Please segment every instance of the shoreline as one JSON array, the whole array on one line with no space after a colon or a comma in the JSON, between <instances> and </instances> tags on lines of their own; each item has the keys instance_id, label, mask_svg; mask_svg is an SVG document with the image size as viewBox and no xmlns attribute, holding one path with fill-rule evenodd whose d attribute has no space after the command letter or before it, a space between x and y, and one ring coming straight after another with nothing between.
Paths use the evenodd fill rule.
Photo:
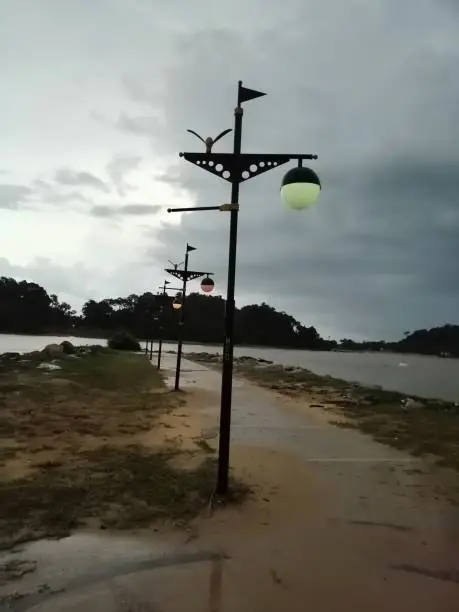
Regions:
<instances>
[{"instance_id":1,"label":"shoreline","mask_svg":"<svg viewBox=\"0 0 459 612\"><path fill-rule=\"evenodd\" d=\"M233 363L234 372L243 373L252 372L251 368L270 368L277 371L287 373L303 373L319 381L326 381L339 387L346 386L364 389L370 392L374 391L396 396L400 399L407 398L412 398L426 404L442 404L450 406L457 406L459 412L459 403L452 401L439 398L425 397L389 389L385 389L380 385L373 385L361 383L357 381L339 378L329 374L318 374L307 368L299 366L287 365L259 357L244 355L242 356L234 356ZM218 353L196 353L190 352L183 355L192 361L203 363L215 367L220 367L222 362L222 355ZM171 354L175 354L175 351L166 351Z\"/></svg>"},{"instance_id":2,"label":"shoreline","mask_svg":"<svg viewBox=\"0 0 459 612\"><path fill-rule=\"evenodd\" d=\"M303 368L279 365L264 359L245 356L234 358L234 374L312 410L323 411L334 426L358 430L369 435L378 442L428 459L441 466L452 468L459 473L459 403L436 399L430 399L383 389L377 386L367 386L328 376L321 376ZM206 353L187 353L187 359L215 369L221 369L221 357Z\"/></svg>"},{"instance_id":3,"label":"shoreline","mask_svg":"<svg viewBox=\"0 0 459 612\"><path fill-rule=\"evenodd\" d=\"M270 345L256 345L240 343L241 344L234 344L235 348L288 351L302 353L325 353L379 355L413 356L418 357L433 358L435 357L439 359L453 361L459 360L459 356L450 355L446 355L442 353L422 353L399 351L385 351L362 349L350 350L352 349L333 348L327 349L323 348L317 349ZM45 332L32 334L0 331L0 336L11 336L21 338L60 338L65 339L69 338L93 340L102 340L107 341L114 332L100 334L94 333L89 330L80 333L76 330L65 332ZM210 343L198 340L184 340L184 346L189 345L216 348L222 349L222 343ZM162 344L177 344L177 339L162 339ZM140 343L150 342L152 338L137 338ZM159 338L153 338L153 344L159 343Z\"/></svg>"}]
</instances>

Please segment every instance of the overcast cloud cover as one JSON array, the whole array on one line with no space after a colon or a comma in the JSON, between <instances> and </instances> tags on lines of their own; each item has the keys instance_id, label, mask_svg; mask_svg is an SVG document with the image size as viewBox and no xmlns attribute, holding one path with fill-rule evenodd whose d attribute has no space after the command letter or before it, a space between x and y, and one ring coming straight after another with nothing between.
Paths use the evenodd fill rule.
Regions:
<instances>
[{"instance_id":1,"label":"overcast cloud cover","mask_svg":"<svg viewBox=\"0 0 459 612\"><path fill-rule=\"evenodd\" d=\"M178 151L202 151L202 144L185 131L189 127L206 137L233 125L237 80L269 95L245 104L243 148L246 152L297 152L319 154L313 166L322 179L323 191L315 208L300 213L287 211L279 201L279 185L287 166L242 184L237 280L237 304L265 301L313 325L326 337L397 338L406 330L459 321L459 2L452 0L234 0L224 3L213 0L5 0L0 6L0 274L37 281L78 307L87 299L154 290L162 281L167 260L182 261L186 240L198 249L190 256L193 267L214 270L218 291L225 294L229 215L222 213L166 214L169 206L213 205L229 201L229 184L178 158ZM215 151L231 150L231 134L217 144Z\"/></svg>"}]
</instances>

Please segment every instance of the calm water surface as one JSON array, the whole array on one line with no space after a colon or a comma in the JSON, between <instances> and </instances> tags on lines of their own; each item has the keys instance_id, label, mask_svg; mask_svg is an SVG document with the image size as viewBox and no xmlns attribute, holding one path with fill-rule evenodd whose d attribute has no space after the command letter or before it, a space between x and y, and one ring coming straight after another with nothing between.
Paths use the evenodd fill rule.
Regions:
<instances>
[{"instance_id":1,"label":"calm water surface","mask_svg":"<svg viewBox=\"0 0 459 612\"><path fill-rule=\"evenodd\" d=\"M276 363L303 367L321 375L328 374L342 379L370 385L379 385L385 388L399 391L404 393L453 401L459 401L459 359L447 359L415 355L401 355L386 353L345 353L300 351L277 349L236 347L235 352L236 356L247 355L268 359ZM42 349L46 344L59 343L67 339L76 345L95 344L105 344L107 340L91 338L41 336L25 336L0 334L0 353L9 352L25 352ZM221 352L221 347L187 344L184 352ZM164 344L164 350L175 350L175 344Z\"/></svg>"}]
</instances>

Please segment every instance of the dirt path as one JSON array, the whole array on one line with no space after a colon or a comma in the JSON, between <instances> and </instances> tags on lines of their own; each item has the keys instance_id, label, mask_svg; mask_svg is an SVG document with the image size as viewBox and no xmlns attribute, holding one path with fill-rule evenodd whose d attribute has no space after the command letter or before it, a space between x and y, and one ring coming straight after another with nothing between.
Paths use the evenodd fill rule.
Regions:
<instances>
[{"instance_id":1,"label":"dirt path","mask_svg":"<svg viewBox=\"0 0 459 612\"><path fill-rule=\"evenodd\" d=\"M459 609L459 510L447 501L451 484L449 472L434 471L422 461L377 443L360 433L331 425L327 413L263 390L243 380L236 380L233 393L232 462L237 475L259 484L256 501L244 508L238 528L250 524L250 535L233 540L224 530L234 528L231 521L217 515L218 529L211 522L203 524L200 529L202 542L214 539L235 559L226 563L227 573L233 576L235 591L238 580L244 581L243 592L254 591L254 596L288 605L289 609L302 610L306 601L314 602L314 610L350 609L439 611ZM205 386L208 390L219 386L219 374L196 365L188 376L189 385ZM201 412L208 420L209 433L215 430L219 399L217 394ZM255 590L251 585L256 574L263 585ZM273 589L268 588L270 574Z\"/></svg>"},{"instance_id":2,"label":"dirt path","mask_svg":"<svg viewBox=\"0 0 459 612\"><path fill-rule=\"evenodd\" d=\"M97 579L100 563L93 572L93 578L73 583L46 573L46 564L60 555L60 566L75 562L75 548L67 544L67 551L42 555L40 579L67 590L61 595L36 603L34 610L136 610L232 612L289 610L323 612L338 611L407 612L451 612L459 610L459 511L446 499L450 483L448 473L436 472L420 460L377 443L363 434L331 425L326 414L289 401L242 380L234 380L231 465L236 473L254 486L254 497L242 507L225 509L195 521L185 535L158 543L148 533L116 547L114 537L105 543L105 566L113 568ZM201 365L183 362L182 387L188 391L188 404L168 417L170 431L186 437L188 430L214 447L217 442L220 375ZM130 571L113 569L115 558L120 566L121 550L124 564L133 559Z\"/></svg>"}]
</instances>

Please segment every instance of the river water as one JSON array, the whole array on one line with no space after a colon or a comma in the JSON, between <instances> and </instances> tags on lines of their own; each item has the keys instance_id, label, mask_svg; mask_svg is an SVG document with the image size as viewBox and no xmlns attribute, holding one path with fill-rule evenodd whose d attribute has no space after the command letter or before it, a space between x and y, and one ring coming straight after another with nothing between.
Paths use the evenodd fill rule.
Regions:
<instances>
[{"instance_id":1,"label":"river water","mask_svg":"<svg viewBox=\"0 0 459 612\"><path fill-rule=\"evenodd\" d=\"M385 388L419 396L436 398L452 401L459 401L459 359L449 359L426 356L383 353L353 353L287 350L272 348L258 348L236 347L235 352L236 356L247 355L264 358L279 364L301 366L321 375L328 375L369 385L379 385ZM76 345L93 344L105 344L107 340L70 337L36 336L25 336L0 334L0 353L9 352L25 352L42 349L46 344L59 343L67 339ZM187 344L184 348L184 352L221 352L221 347ZM175 350L175 344L163 344L164 350Z\"/></svg>"}]
</instances>

